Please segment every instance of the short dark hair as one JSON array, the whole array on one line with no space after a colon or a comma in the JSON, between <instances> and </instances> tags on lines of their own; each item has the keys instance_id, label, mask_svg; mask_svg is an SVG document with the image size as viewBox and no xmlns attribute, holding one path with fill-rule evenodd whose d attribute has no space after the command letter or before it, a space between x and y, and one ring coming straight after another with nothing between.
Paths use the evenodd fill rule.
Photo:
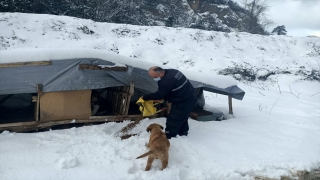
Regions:
<instances>
[{"instance_id":1,"label":"short dark hair","mask_svg":"<svg viewBox=\"0 0 320 180\"><path fill-rule=\"evenodd\" d=\"M152 70L159 73L164 71L164 69L160 67L156 67Z\"/></svg>"}]
</instances>

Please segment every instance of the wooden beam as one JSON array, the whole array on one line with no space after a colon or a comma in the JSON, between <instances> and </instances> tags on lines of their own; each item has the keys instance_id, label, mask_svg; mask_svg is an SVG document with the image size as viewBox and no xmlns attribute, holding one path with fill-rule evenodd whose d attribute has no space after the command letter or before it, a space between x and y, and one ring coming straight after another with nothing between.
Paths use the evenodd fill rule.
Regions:
<instances>
[{"instance_id":1,"label":"wooden beam","mask_svg":"<svg viewBox=\"0 0 320 180\"><path fill-rule=\"evenodd\" d=\"M121 139L122 140L130 138L130 137L138 135L139 134L125 134L127 135L123 135L120 137Z\"/></svg>"},{"instance_id":2,"label":"wooden beam","mask_svg":"<svg viewBox=\"0 0 320 180\"><path fill-rule=\"evenodd\" d=\"M50 61L30 61L28 62L22 62L10 63L6 63L0 64L0 68L16 67L25 66L39 66L48 65L52 65L52 62Z\"/></svg>"},{"instance_id":3,"label":"wooden beam","mask_svg":"<svg viewBox=\"0 0 320 180\"><path fill-rule=\"evenodd\" d=\"M90 69L91 70L98 70L113 71L125 71L125 72L129 69L126 67L116 67L118 66L113 67L109 67L101 68L100 66L87 64L80 64L79 67L80 70Z\"/></svg>"},{"instance_id":4,"label":"wooden beam","mask_svg":"<svg viewBox=\"0 0 320 180\"><path fill-rule=\"evenodd\" d=\"M229 108L229 114L233 114L232 100L232 98L229 94L228 96L228 100Z\"/></svg>"},{"instance_id":5,"label":"wooden beam","mask_svg":"<svg viewBox=\"0 0 320 180\"><path fill-rule=\"evenodd\" d=\"M25 122L11 123L0 124L0 128L13 127L19 126L34 125L38 122L35 121L30 121L32 122Z\"/></svg>"},{"instance_id":6,"label":"wooden beam","mask_svg":"<svg viewBox=\"0 0 320 180\"><path fill-rule=\"evenodd\" d=\"M121 129L121 130L116 133L120 134L127 133L137 126L142 120L147 118L151 119L159 117L159 114L155 114L155 115L146 116L142 118L130 123L126 126ZM142 117L142 116L143 115L139 116Z\"/></svg>"},{"instance_id":7,"label":"wooden beam","mask_svg":"<svg viewBox=\"0 0 320 180\"><path fill-rule=\"evenodd\" d=\"M54 125L63 124L74 123L78 123L97 122L102 122L100 121L108 122L119 121L139 119L148 118L153 117L153 116L148 117L143 117L140 115L123 115L125 116L120 115L118 116L90 116L89 119L74 120L62 120L56 121L38 122L34 121L28 122L8 123L4 124L0 124L0 128L10 127L21 126L38 125L42 124L46 124L50 123ZM155 117L157 117L158 116L154 116Z\"/></svg>"},{"instance_id":8,"label":"wooden beam","mask_svg":"<svg viewBox=\"0 0 320 180\"><path fill-rule=\"evenodd\" d=\"M112 120L117 120L121 119L124 120L129 119L127 120L134 118L144 118L140 115L118 115L114 116L91 116L90 115L89 120L96 120L103 119L107 121Z\"/></svg>"},{"instance_id":9,"label":"wooden beam","mask_svg":"<svg viewBox=\"0 0 320 180\"><path fill-rule=\"evenodd\" d=\"M56 125L70 124L79 123L84 123L107 122L120 122L125 120L138 121L147 118L154 118L158 117L158 115L148 116L149 117L144 117L140 115L126 115L124 116L92 116L88 119L70 120L48 121L46 122L38 121L26 122L12 123L0 124L0 132L4 130L7 130L15 132L21 132L25 131L34 130L45 128L49 128Z\"/></svg>"}]
</instances>

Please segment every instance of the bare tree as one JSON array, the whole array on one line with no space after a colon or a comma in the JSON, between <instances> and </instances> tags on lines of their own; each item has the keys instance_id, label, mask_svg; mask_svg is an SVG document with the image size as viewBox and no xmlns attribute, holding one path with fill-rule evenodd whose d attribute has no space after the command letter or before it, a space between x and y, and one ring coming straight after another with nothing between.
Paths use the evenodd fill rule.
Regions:
<instances>
[{"instance_id":1,"label":"bare tree","mask_svg":"<svg viewBox=\"0 0 320 180\"><path fill-rule=\"evenodd\" d=\"M164 3L165 1L164 5L165 5L167 10L168 10L166 17L166 26L170 27L174 27L175 25L176 24L181 24L181 22L179 23L179 21L186 21L187 20L183 18L185 17L181 17L181 14L184 14L185 9L182 7L181 6L180 0L165 0Z\"/></svg>"},{"instance_id":2,"label":"bare tree","mask_svg":"<svg viewBox=\"0 0 320 180\"><path fill-rule=\"evenodd\" d=\"M247 30L251 33L261 33L267 26L272 24L273 22L267 18L267 14L266 14L269 8L269 6L266 2L265 0L243 0L244 7L247 11L248 13L247 26Z\"/></svg>"}]
</instances>

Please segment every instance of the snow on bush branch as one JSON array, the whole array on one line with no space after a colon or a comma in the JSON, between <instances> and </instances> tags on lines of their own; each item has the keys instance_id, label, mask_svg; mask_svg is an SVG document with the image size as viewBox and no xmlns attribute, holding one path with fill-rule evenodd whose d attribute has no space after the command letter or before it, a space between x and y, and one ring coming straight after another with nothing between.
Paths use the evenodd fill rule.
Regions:
<instances>
[{"instance_id":1,"label":"snow on bush branch","mask_svg":"<svg viewBox=\"0 0 320 180\"><path fill-rule=\"evenodd\" d=\"M301 76L301 80L318 81L320 82L320 71L316 69L307 70L304 66L301 66L297 68L293 68L291 69L287 67L284 69L278 68L280 67L270 68L271 67L265 68L259 68L248 63L245 62L243 63L232 62L233 66L226 68L218 72L220 73L217 74L224 75L230 75L239 81L254 81L259 80L264 81L268 80L269 77L273 75L290 74L298 76Z\"/></svg>"}]
</instances>

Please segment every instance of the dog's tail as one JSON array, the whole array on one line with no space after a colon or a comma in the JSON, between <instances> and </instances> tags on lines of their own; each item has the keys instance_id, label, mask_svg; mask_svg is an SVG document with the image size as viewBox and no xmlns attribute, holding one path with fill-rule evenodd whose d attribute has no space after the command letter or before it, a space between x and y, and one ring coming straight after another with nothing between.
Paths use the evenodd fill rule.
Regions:
<instances>
[{"instance_id":1,"label":"dog's tail","mask_svg":"<svg viewBox=\"0 0 320 180\"><path fill-rule=\"evenodd\" d=\"M136 158L137 159L145 157L153 153L154 152L150 151L148 152L143 154Z\"/></svg>"}]
</instances>

